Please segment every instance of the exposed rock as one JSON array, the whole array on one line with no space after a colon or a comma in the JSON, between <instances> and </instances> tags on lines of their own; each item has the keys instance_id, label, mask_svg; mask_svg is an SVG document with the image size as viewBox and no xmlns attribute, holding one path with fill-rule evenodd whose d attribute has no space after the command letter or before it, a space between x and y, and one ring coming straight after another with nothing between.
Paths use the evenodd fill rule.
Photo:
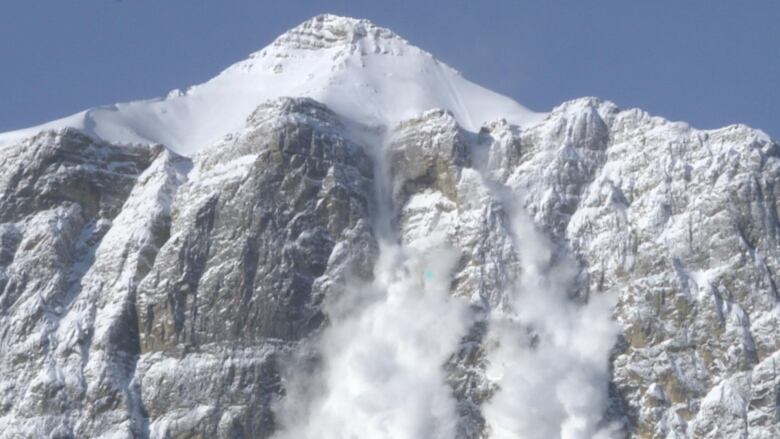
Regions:
<instances>
[{"instance_id":1,"label":"exposed rock","mask_svg":"<svg viewBox=\"0 0 780 439\"><path fill-rule=\"evenodd\" d=\"M481 409L498 389L485 374L487 314L507 306L506 294L519 274L518 249L508 219L510 211L522 208L556 245L561 257L572 255L579 265L572 300L586 301L600 294L617 298L614 316L622 331L610 361L612 404L604 420L621 422L626 437L778 437L778 379L776 371L779 346L776 273L779 268L776 182L780 176L780 146L759 132L740 125L706 132L589 98L564 103L539 124L523 128L498 120L476 133L465 131L448 111L432 110L383 133L365 131L311 99L279 99L262 105L248 117L246 127L188 160L160 146L108 145L72 130L45 132L3 151L0 160L0 387L0 437L269 437L275 430L274 405L286 392L280 360L329 324L322 307L351 278L371 280L377 253L377 214L387 213L402 245L412 245L433 235L442 236L460 254L450 292L467 300L478 319L445 366L457 405L459 438L488 436ZM375 179L385 152L393 200L387 212L379 208Z\"/></svg>"},{"instance_id":2,"label":"exposed rock","mask_svg":"<svg viewBox=\"0 0 780 439\"><path fill-rule=\"evenodd\" d=\"M138 323L135 305L136 286L152 267L159 247L168 239L169 206L188 162L160 147L115 146L94 141L70 129L57 132L45 132L4 153L0 166L2 198L0 202L3 260L0 269L0 300L3 317L0 321L0 421L3 437L84 437L138 431L145 417L129 387L139 354Z\"/></svg>"},{"instance_id":3,"label":"exposed rock","mask_svg":"<svg viewBox=\"0 0 780 439\"><path fill-rule=\"evenodd\" d=\"M196 157L190 181L181 187L173 207L171 238L161 250L154 267L139 287L138 303L141 331L141 356L137 373L153 436L200 433L203 437L267 437L274 429L270 404L281 389L274 355L319 327L324 320L320 304L344 275L370 277L375 246L371 229L372 165L360 146L344 137L340 120L324 106L307 99L285 99L262 106L250 116L246 131Z\"/></svg>"}]
</instances>

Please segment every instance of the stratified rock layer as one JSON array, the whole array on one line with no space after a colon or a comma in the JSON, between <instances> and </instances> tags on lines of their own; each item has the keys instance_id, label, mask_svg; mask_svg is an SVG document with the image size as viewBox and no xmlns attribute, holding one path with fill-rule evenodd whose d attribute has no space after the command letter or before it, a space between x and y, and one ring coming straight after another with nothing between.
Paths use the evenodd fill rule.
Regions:
<instances>
[{"instance_id":1,"label":"stratified rock layer","mask_svg":"<svg viewBox=\"0 0 780 439\"><path fill-rule=\"evenodd\" d=\"M105 144L72 130L45 132L3 151L0 160L0 429L0 437L268 437L275 431L274 404L285 392L280 360L329 323L322 306L350 278L370 280L377 255L377 214L387 214L400 243L411 245L433 234L443 236L460 254L451 290L482 316L502 307L520 267L507 212L521 207L555 244L579 263L574 301L605 293L617 299L614 317L622 330L611 359L610 408L604 419L621 423L625 437L778 438L778 294L776 281L779 224L775 183L780 175L780 146L759 132L740 125L706 132L592 99L570 101L555 109L543 122L523 129L497 120L476 133L465 131L448 111L431 110L382 133L360 128L311 99L280 99L261 105L247 120L246 127L188 160L161 147ZM488 436L481 407L498 389L485 375L485 320L478 320L445 367L458 405L460 439ZM378 178L389 178L389 200L378 199Z\"/></svg>"}]
</instances>

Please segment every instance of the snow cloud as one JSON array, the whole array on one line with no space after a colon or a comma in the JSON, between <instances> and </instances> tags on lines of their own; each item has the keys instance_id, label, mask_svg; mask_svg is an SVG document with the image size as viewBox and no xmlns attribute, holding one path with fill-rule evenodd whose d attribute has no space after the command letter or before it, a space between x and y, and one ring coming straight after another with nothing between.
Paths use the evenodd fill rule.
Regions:
<instances>
[{"instance_id":1,"label":"snow cloud","mask_svg":"<svg viewBox=\"0 0 780 439\"><path fill-rule=\"evenodd\" d=\"M451 389L447 384L443 366L472 323L467 303L449 294L452 270L458 255L440 242L424 249L405 248L398 245L385 243L381 247L373 283L348 285L345 295L327 307L331 325L323 332L318 348L323 358L314 383L293 382L281 411L282 432L277 437L281 439L347 439L358 438L381 439L454 439L457 416ZM300 405L309 400L305 408Z\"/></svg>"},{"instance_id":2,"label":"snow cloud","mask_svg":"<svg viewBox=\"0 0 780 439\"><path fill-rule=\"evenodd\" d=\"M490 325L487 378L498 385L499 390L482 409L493 439L541 438L583 439L615 437L615 426L602 426L603 416L608 404L608 357L617 335L617 326L611 319L612 305L605 296L592 296L586 305L570 298L576 272L575 262L554 255L553 246L535 227L522 211L512 214L513 235L519 252L522 272L509 301L509 310L494 312Z\"/></svg>"},{"instance_id":3,"label":"snow cloud","mask_svg":"<svg viewBox=\"0 0 780 439\"><path fill-rule=\"evenodd\" d=\"M298 352L299 358L290 364L285 385L287 393L276 411L280 426L276 439L457 439L458 415L452 389L447 383L446 364L478 317L465 299L451 295L453 274L460 253L442 233L414 240L413 244L402 245L389 221L393 216L392 179L380 151L375 151L378 208L376 229L380 250L372 282L348 281L343 293L325 306L330 323L315 340ZM608 405L609 355L618 331L611 317L612 306L605 297L592 297L586 302L572 298L577 270L576 263L555 253L555 247L535 226L522 209L515 207L510 193L485 181L486 189L508 209L513 240L520 264L516 285L507 294L506 307L478 314L489 321L485 376L498 390L482 407L490 439L586 439L615 437L613 426L604 425L603 416Z\"/></svg>"}]
</instances>

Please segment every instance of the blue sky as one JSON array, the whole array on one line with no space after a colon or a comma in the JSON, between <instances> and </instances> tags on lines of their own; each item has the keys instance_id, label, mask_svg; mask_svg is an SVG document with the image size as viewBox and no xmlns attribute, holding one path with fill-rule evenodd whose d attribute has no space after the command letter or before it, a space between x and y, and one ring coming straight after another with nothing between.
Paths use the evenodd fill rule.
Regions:
<instances>
[{"instance_id":1,"label":"blue sky","mask_svg":"<svg viewBox=\"0 0 780 439\"><path fill-rule=\"evenodd\" d=\"M765 130L776 139L780 138L780 1L774 0L651 0L536 0L476 1L446 0L321 1L177 0L4 0L0 1L0 132L36 124L97 105L164 95L169 89L186 87L212 77L223 68L271 42L281 32L316 14L326 12L367 18L394 31L464 73L470 80L512 97L534 110L545 111L566 100L582 96L596 96L614 101L621 107L640 107L661 116L709 128L740 122Z\"/></svg>"}]
</instances>

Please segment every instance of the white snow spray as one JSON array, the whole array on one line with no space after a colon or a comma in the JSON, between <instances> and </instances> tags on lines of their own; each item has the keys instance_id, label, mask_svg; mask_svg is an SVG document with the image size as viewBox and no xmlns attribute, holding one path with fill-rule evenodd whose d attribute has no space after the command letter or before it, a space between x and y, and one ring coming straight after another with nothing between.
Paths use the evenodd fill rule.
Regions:
<instances>
[{"instance_id":1,"label":"white snow spray","mask_svg":"<svg viewBox=\"0 0 780 439\"><path fill-rule=\"evenodd\" d=\"M276 439L455 439L458 419L455 399L447 382L444 366L474 321L466 300L450 295L453 271L459 255L442 237L434 236L411 245L402 245L392 228L392 187L385 157L375 157L375 173L377 206L375 230L380 248L372 282L348 281L343 293L324 306L330 322L315 343L320 360L309 378L301 378L302 369L298 365L286 387L287 394L277 412L281 426Z\"/></svg>"},{"instance_id":2,"label":"white snow spray","mask_svg":"<svg viewBox=\"0 0 780 439\"><path fill-rule=\"evenodd\" d=\"M452 389L448 384L445 366L477 318L464 299L451 295L453 274L460 252L450 246L443 235L433 235L403 246L391 227L393 208L392 186L385 158L376 156L377 208L375 230L380 248L372 282L350 280L340 295L324 305L330 323L311 344L302 346L303 361L293 362L285 387L286 393L276 410L279 427L275 439L457 439L458 415ZM516 287L508 293L507 308L489 312L486 377L499 389L482 407L488 436L493 439L585 439L613 437L613 428L600 425L608 402L608 356L615 340L616 328L610 317L611 306L604 298L592 297L586 305L569 298L576 274L576 264L554 257L554 247L520 209L512 209L512 200L496 189L493 194L507 206L515 248L521 265ZM313 361L307 346L317 353Z\"/></svg>"},{"instance_id":3,"label":"white snow spray","mask_svg":"<svg viewBox=\"0 0 780 439\"><path fill-rule=\"evenodd\" d=\"M608 403L608 385L609 381L608 358L617 336L617 327L611 318L612 305L605 296L591 296L587 304L578 303L569 297L576 274L576 265L571 260L556 260L553 253L554 247L523 212L514 211L511 215L513 237L519 254L522 272L509 301L509 309L504 312L495 310L490 322L487 377L499 386L499 390L482 408L492 439L585 439L618 437L618 425L601 425Z\"/></svg>"},{"instance_id":4,"label":"white snow spray","mask_svg":"<svg viewBox=\"0 0 780 439\"><path fill-rule=\"evenodd\" d=\"M291 420L280 437L302 439L422 439L454 439L457 419L455 401L446 382L443 366L471 324L465 303L449 295L450 275L455 259L453 252L443 248L420 250L390 246L382 248L373 283L362 285L350 285L344 297L327 308L331 323L324 332L319 347L324 356L321 373L323 395L308 395L312 400L306 416ZM291 400L300 403L302 399L293 394Z\"/></svg>"}]
</instances>

